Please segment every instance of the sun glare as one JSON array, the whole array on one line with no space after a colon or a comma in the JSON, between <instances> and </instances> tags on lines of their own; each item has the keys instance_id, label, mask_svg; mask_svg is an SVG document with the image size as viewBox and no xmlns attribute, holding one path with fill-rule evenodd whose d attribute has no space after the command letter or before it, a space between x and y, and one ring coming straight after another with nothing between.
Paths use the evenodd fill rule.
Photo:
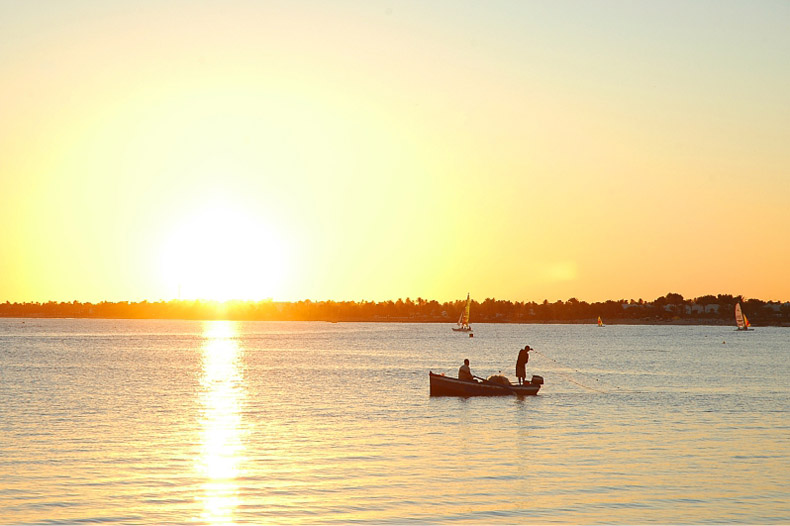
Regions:
<instances>
[{"instance_id":1,"label":"sun glare","mask_svg":"<svg viewBox=\"0 0 790 526\"><path fill-rule=\"evenodd\" d=\"M166 239L162 252L162 272L167 285L173 295L180 299L203 299L220 301L233 300L259 300L271 298L280 293L286 270L287 249L284 243L269 226L253 215L228 206L210 206L184 218L176 225Z\"/></svg>"}]
</instances>

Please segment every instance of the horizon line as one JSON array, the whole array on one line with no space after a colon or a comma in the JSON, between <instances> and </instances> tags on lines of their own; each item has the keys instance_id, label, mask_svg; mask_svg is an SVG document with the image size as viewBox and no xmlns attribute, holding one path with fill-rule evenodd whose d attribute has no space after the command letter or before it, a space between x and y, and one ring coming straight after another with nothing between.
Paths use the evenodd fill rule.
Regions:
<instances>
[{"instance_id":1,"label":"horizon line","mask_svg":"<svg viewBox=\"0 0 790 526\"><path fill-rule=\"evenodd\" d=\"M76 300L63 300L51 299L42 301L30 300L20 301L0 300L0 303L9 304L44 304L48 303L69 304L132 303L148 303L195 302L215 304L259 303L300 303L304 302L319 303L331 302L338 303L382 303L402 301L403 302L421 300L428 302L435 301L440 304L445 303L464 302L463 298L443 301L419 296L415 297L407 296L395 299L379 300L355 299L314 299L306 298L295 300L283 300L270 298L253 299L231 298L227 299L195 298L148 299L128 300ZM695 302L700 299L711 297L717 299L722 296L729 296L744 302L755 300L767 303L788 303L790 300L766 300L728 293L708 294L692 297L685 297L680 293L669 292L650 300L639 298L623 298L592 301L585 300L572 296L565 300L559 299L551 301L546 298L539 300L516 300L491 297L487 297L483 300L476 300L472 297L472 302L480 304L488 300L501 301L513 303L533 303L537 304L550 303L567 303L572 300L588 304L614 302L619 303L627 303L636 302L651 303L671 295L681 297L683 302Z\"/></svg>"}]
</instances>

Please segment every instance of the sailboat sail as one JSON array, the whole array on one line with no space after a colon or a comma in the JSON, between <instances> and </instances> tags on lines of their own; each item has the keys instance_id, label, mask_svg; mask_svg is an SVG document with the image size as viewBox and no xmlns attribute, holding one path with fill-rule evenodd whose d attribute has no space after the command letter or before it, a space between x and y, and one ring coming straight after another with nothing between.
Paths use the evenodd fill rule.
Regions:
<instances>
[{"instance_id":1,"label":"sailboat sail","mask_svg":"<svg viewBox=\"0 0 790 526\"><path fill-rule=\"evenodd\" d=\"M735 318L737 326L739 330L743 330L748 327L747 323L741 309L740 303L735 304Z\"/></svg>"},{"instance_id":2,"label":"sailboat sail","mask_svg":"<svg viewBox=\"0 0 790 526\"><path fill-rule=\"evenodd\" d=\"M599 315L597 322L598 326L601 327L603 326L603 323L601 318Z\"/></svg>"},{"instance_id":3,"label":"sailboat sail","mask_svg":"<svg viewBox=\"0 0 790 526\"><path fill-rule=\"evenodd\" d=\"M459 319L457 323L458 327L452 329L455 331L461 331L468 332L472 330L469 325L470 315L470 311L471 303L470 294L468 293L465 307L461 313Z\"/></svg>"}]
</instances>

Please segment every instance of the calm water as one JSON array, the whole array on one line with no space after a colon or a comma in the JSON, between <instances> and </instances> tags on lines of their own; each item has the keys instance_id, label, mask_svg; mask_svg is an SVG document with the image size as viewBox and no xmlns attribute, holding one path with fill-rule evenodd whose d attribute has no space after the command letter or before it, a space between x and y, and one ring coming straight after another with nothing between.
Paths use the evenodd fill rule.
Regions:
<instances>
[{"instance_id":1,"label":"calm water","mask_svg":"<svg viewBox=\"0 0 790 526\"><path fill-rule=\"evenodd\" d=\"M789 523L790 511L790 329L763 328L740 334L727 327L475 325L475 338L451 332L449 324L366 324L0 319L0 523L373 523ZM540 353L531 357L527 373L543 375L547 382L538 397L479 399L429 398L428 370L454 375L463 358L469 357L474 374L487 376L500 370L512 379L517 349L528 343Z\"/></svg>"}]
</instances>

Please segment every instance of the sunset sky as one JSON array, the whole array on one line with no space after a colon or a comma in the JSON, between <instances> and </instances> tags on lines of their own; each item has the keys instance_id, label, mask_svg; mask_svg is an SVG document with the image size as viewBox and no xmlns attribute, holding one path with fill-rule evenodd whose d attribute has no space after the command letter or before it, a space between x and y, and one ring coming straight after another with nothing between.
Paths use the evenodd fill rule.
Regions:
<instances>
[{"instance_id":1,"label":"sunset sky","mask_svg":"<svg viewBox=\"0 0 790 526\"><path fill-rule=\"evenodd\" d=\"M182 298L312 300L462 299L559 300L652 299L673 291L688 297L722 293L790 301L790 2L784 1L320 1L0 1L0 301L131 301Z\"/></svg>"}]
</instances>

